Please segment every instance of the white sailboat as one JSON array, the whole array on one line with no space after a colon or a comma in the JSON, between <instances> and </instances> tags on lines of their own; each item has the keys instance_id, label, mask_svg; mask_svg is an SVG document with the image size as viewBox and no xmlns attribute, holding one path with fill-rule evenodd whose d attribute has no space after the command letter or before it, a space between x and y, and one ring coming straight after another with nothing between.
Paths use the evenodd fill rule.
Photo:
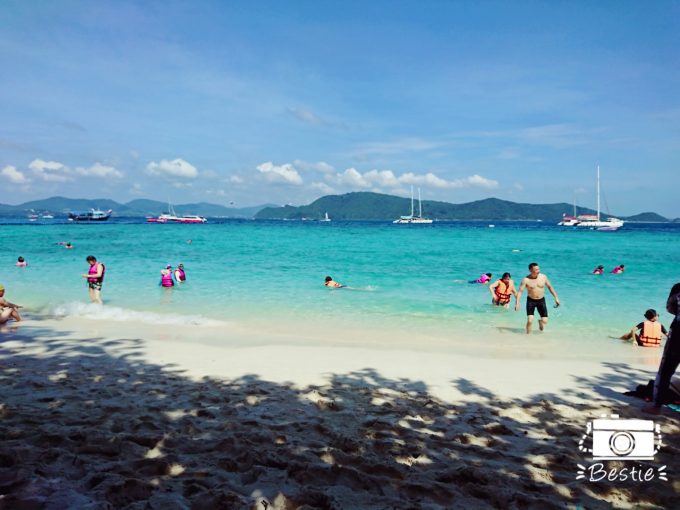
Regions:
<instances>
[{"instance_id":1,"label":"white sailboat","mask_svg":"<svg viewBox=\"0 0 680 510\"><path fill-rule=\"evenodd\" d=\"M408 216L401 216L397 219L392 222L395 224L429 224L433 223L433 219L424 218L422 215L422 209L421 192L420 188L418 189L419 195L419 215L414 217L414 206L413 185L411 188L411 214Z\"/></svg>"},{"instance_id":2,"label":"white sailboat","mask_svg":"<svg viewBox=\"0 0 680 510\"><path fill-rule=\"evenodd\" d=\"M600 169L598 164L597 171L597 215L579 215L577 218L578 222L575 226L578 228L586 228L599 230L612 231L619 229L624 225L624 221L614 217L609 217L605 220L601 219L600 200Z\"/></svg>"},{"instance_id":3,"label":"white sailboat","mask_svg":"<svg viewBox=\"0 0 680 510\"><path fill-rule=\"evenodd\" d=\"M318 221L323 222L331 222L331 220L328 214L328 212L325 212L325 214L324 218L323 218Z\"/></svg>"}]
</instances>

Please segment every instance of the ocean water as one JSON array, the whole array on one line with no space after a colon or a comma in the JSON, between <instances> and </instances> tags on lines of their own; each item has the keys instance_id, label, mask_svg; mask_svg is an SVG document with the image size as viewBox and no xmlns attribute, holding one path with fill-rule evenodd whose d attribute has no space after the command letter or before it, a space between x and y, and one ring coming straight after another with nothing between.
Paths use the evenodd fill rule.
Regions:
<instances>
[{"instance_id":1,"label":"ocean water","mask_svg":"<svg viewBox=\"0 0 680 510\"><path fill-rule=\"evenodd\" d=\"M493 229L485 222L443 222L422 226L394 225L388 222L282 222L226 220L200 225L167 225L117 220L101 224L35 223L5 223L0 226L0 280L8 289L6 297L35 311L71 315L89 313L86 283L79 275L87 271L86 256L92 254L107 266L103 295L108 318L124 321L139 320L161 324L192 323L199 325L227 322L249 328L285 332L330 330L351 332L358 342L371 343L372 333L400 336L416 346L425 338L480 346L490 340L508 345L524 341L524 302L519 312L492 307L487 286L466 283L484 272L493 272L495 281L505 270L511 273L518 287L530 262L537 262L556 288L563 306L554 310L552 297L546 293L550 313L549 333L539 337L569 350L601 356L621 344L607 337L621 335L640 320L646 308L657 308L666 327L670 318L664 309L667 292L680 278L680 224L631 225L618 232L578 231L535 222L496 222ZM189 283L169 290L158 287L161 267L184 263ZM330 290L322 285L326 274L354 289ZM20 269L14 265L19 254L25 257L30 267ZM617 264L625 264L626 272L618 276L608 273ZM590 273L600 263L608 270L600 277ZM75 248L67 251L58 242L72 242Z\"/></svg>"}]
</instances>

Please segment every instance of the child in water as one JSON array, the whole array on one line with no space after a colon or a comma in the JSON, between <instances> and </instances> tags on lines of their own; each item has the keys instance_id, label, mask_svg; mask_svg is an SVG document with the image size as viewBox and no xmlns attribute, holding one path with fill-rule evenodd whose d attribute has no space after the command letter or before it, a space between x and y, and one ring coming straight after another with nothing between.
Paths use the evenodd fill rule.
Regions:
<instances>
[{"instance_id":1,"label":"child in water","mask_svg":"<svg viewBox=\"0 0 680 510\"><path fill-rule=\"evenodd\" d=\"M18 267L25 267L28 265L24 258L21 256L19 256L16 265Z\"/></svg>"},{"instance_id":2,"label":"child in water","mask_svg":"<svg viewBox=\"0 0 680 510\"><path fill-rule=\"evenodd\" d=\"M492 277L492 273L484 273L476 280L472 280L468 283L484 284L489 283Z\"/></svg>"}]
</instances>

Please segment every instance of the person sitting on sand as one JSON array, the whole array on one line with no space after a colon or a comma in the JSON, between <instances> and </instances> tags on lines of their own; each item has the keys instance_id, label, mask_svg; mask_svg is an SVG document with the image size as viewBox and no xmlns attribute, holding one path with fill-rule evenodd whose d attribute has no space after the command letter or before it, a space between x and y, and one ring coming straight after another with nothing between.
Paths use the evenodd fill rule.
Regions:
<instances>
[{"instance_id":1,"label":"person sitting on sand","mask_svg":"<svg viewBox=\"0 0 680 510\"><path fill-rule=\"evenodd\" d=\"M490 281L492 277L492 273L484 273L476 280L471 280L470 283L482 284L486 284Z\"/></svg>"},{"instance_id":2,"label":"person sitting on sand","mask_svg":"<svg viewBox=\"0 0 680 510\"><path fill-rule=\"evenodd\" d=\"M624 265L618 265L620 266L616 266L611 272L613 274L617 274L624 273Z\"/></svg>"},{"instance_id":3,"label":"person sitting on sand","mask_svg":"<svg viewBox=\"0 0 680 510\"><path fill-rule=\"evenodd\" d=\"M676 283L671 289L667 301L666 308L668 312L675 316L670 328L654 384L654 401L652 405L644 407L642 410L649 413L658 414L662 405L667 401L670 390L670 385L673 375L680 364L680 283Z\"/></svg>"},{"instance_id":4,"label":"person sitting on sand","mask_svg":"<svg viewBox=\"0 0 680 510\"><path fill-rule=\"evenodd\" d=\"M492 297L492 304L508 308L512 296L517 296L517 294L514 283L509 272L505 272L499 280L489 286Z\"/></svg>"},{"instance_id":5,"label":"person sitting on sand","mask_svg":"<svg viewBox=\"0 0 680 510\"><path fill-rule=\"evenodd\" d=\"M19 256L16 265L18 267L27 267L28 264L27 263L24 258L25 257Z\"/></svg>"},{"instance_id":6,"label":"person sitting on sand","mask_svg":"<svg viewBox=\"0 0 680 510\"><path fill-rule=\"evenodd\" d=\"M602 275L604 272L604 266L602 265L598 265L592 272L592 274L597 275Z\"/></svg>"},{"instance_id":7,"label":"person sitting on sand","mask_svg":"<svg viewBox=\"0 0 680 510\"><path fill-rule=\"evenodd\" d=\"M646 347L661 347L662 335L668 336L668 334L664 326L658 320L658 313L653 309L649 309L644 314L645 320L632 328L630 332L620 337L621 340L635 340L634 345L638 345Z\"/></svg>"},{"instance_id":8,"label":"person sitting on sand","mask_svg":"<svg viewBox=\"0 0 680 510\"><path fill-rule=\"evenodd\" d=\"M4 286L0 283L0 324L5 324L10 320L21 321L22 319L18 311L21 306L11 303L4 298L5 290Z\"/></svg>"},{"instance_id":9,"label":"person sitting on sand","mask_svg":"<svg viewBox=\"0 0 680 510\"><path fill-rule=\"evenodd\" d=\"M326 276L324 285L331 288L342 288L346 286L342 284L333 280L331 276Z\"/></svg>"},{"instance_id":10,"label":"person sitting on sand","mask_svg":"<svg viewBox=\"0 0 680 510\"><path fill-rule=\"evenodd\" d=\"M159 285L165 288L172 288L175 284L173 276L172 266L168 264L165 269L161 269L161 279Z\"/></svg>"}]
</instances>

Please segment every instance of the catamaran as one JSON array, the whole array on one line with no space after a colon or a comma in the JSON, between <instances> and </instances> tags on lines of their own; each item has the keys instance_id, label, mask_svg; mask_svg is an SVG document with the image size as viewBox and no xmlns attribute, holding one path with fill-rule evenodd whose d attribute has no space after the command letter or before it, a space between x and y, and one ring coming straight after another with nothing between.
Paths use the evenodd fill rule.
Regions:
<instances>
[{"instance_id":1,"label":"catamaran","mask_svg":"<svg viewBox=\"0 0 680 510\"><path fill-rule=\"evenodd\" d=\"M612 231L617 230L624 225L624 221L620 219L610 216L606 219L601 219L600 200L600 169L598 164L597 171L597 215L579 215L577 218L578 222L575 226L578 228L585 228L608 231Z\"/></svg>"},{"instance_id":2,"label":"catamaran","mask_svg":"<svg viewBox=\"0 0 680 510\"><path fill-rule=\"evenodd\" d=\"M420 188L418 189L419 195L419 215L414 217L414 206L413 185L411 188L411 214L408 216L401 216L397 219L392 222L395 224L429 224L433 223L433 219L424 218L422 215L422 209L421 192Z\"/></svg>"}]
</instances>

